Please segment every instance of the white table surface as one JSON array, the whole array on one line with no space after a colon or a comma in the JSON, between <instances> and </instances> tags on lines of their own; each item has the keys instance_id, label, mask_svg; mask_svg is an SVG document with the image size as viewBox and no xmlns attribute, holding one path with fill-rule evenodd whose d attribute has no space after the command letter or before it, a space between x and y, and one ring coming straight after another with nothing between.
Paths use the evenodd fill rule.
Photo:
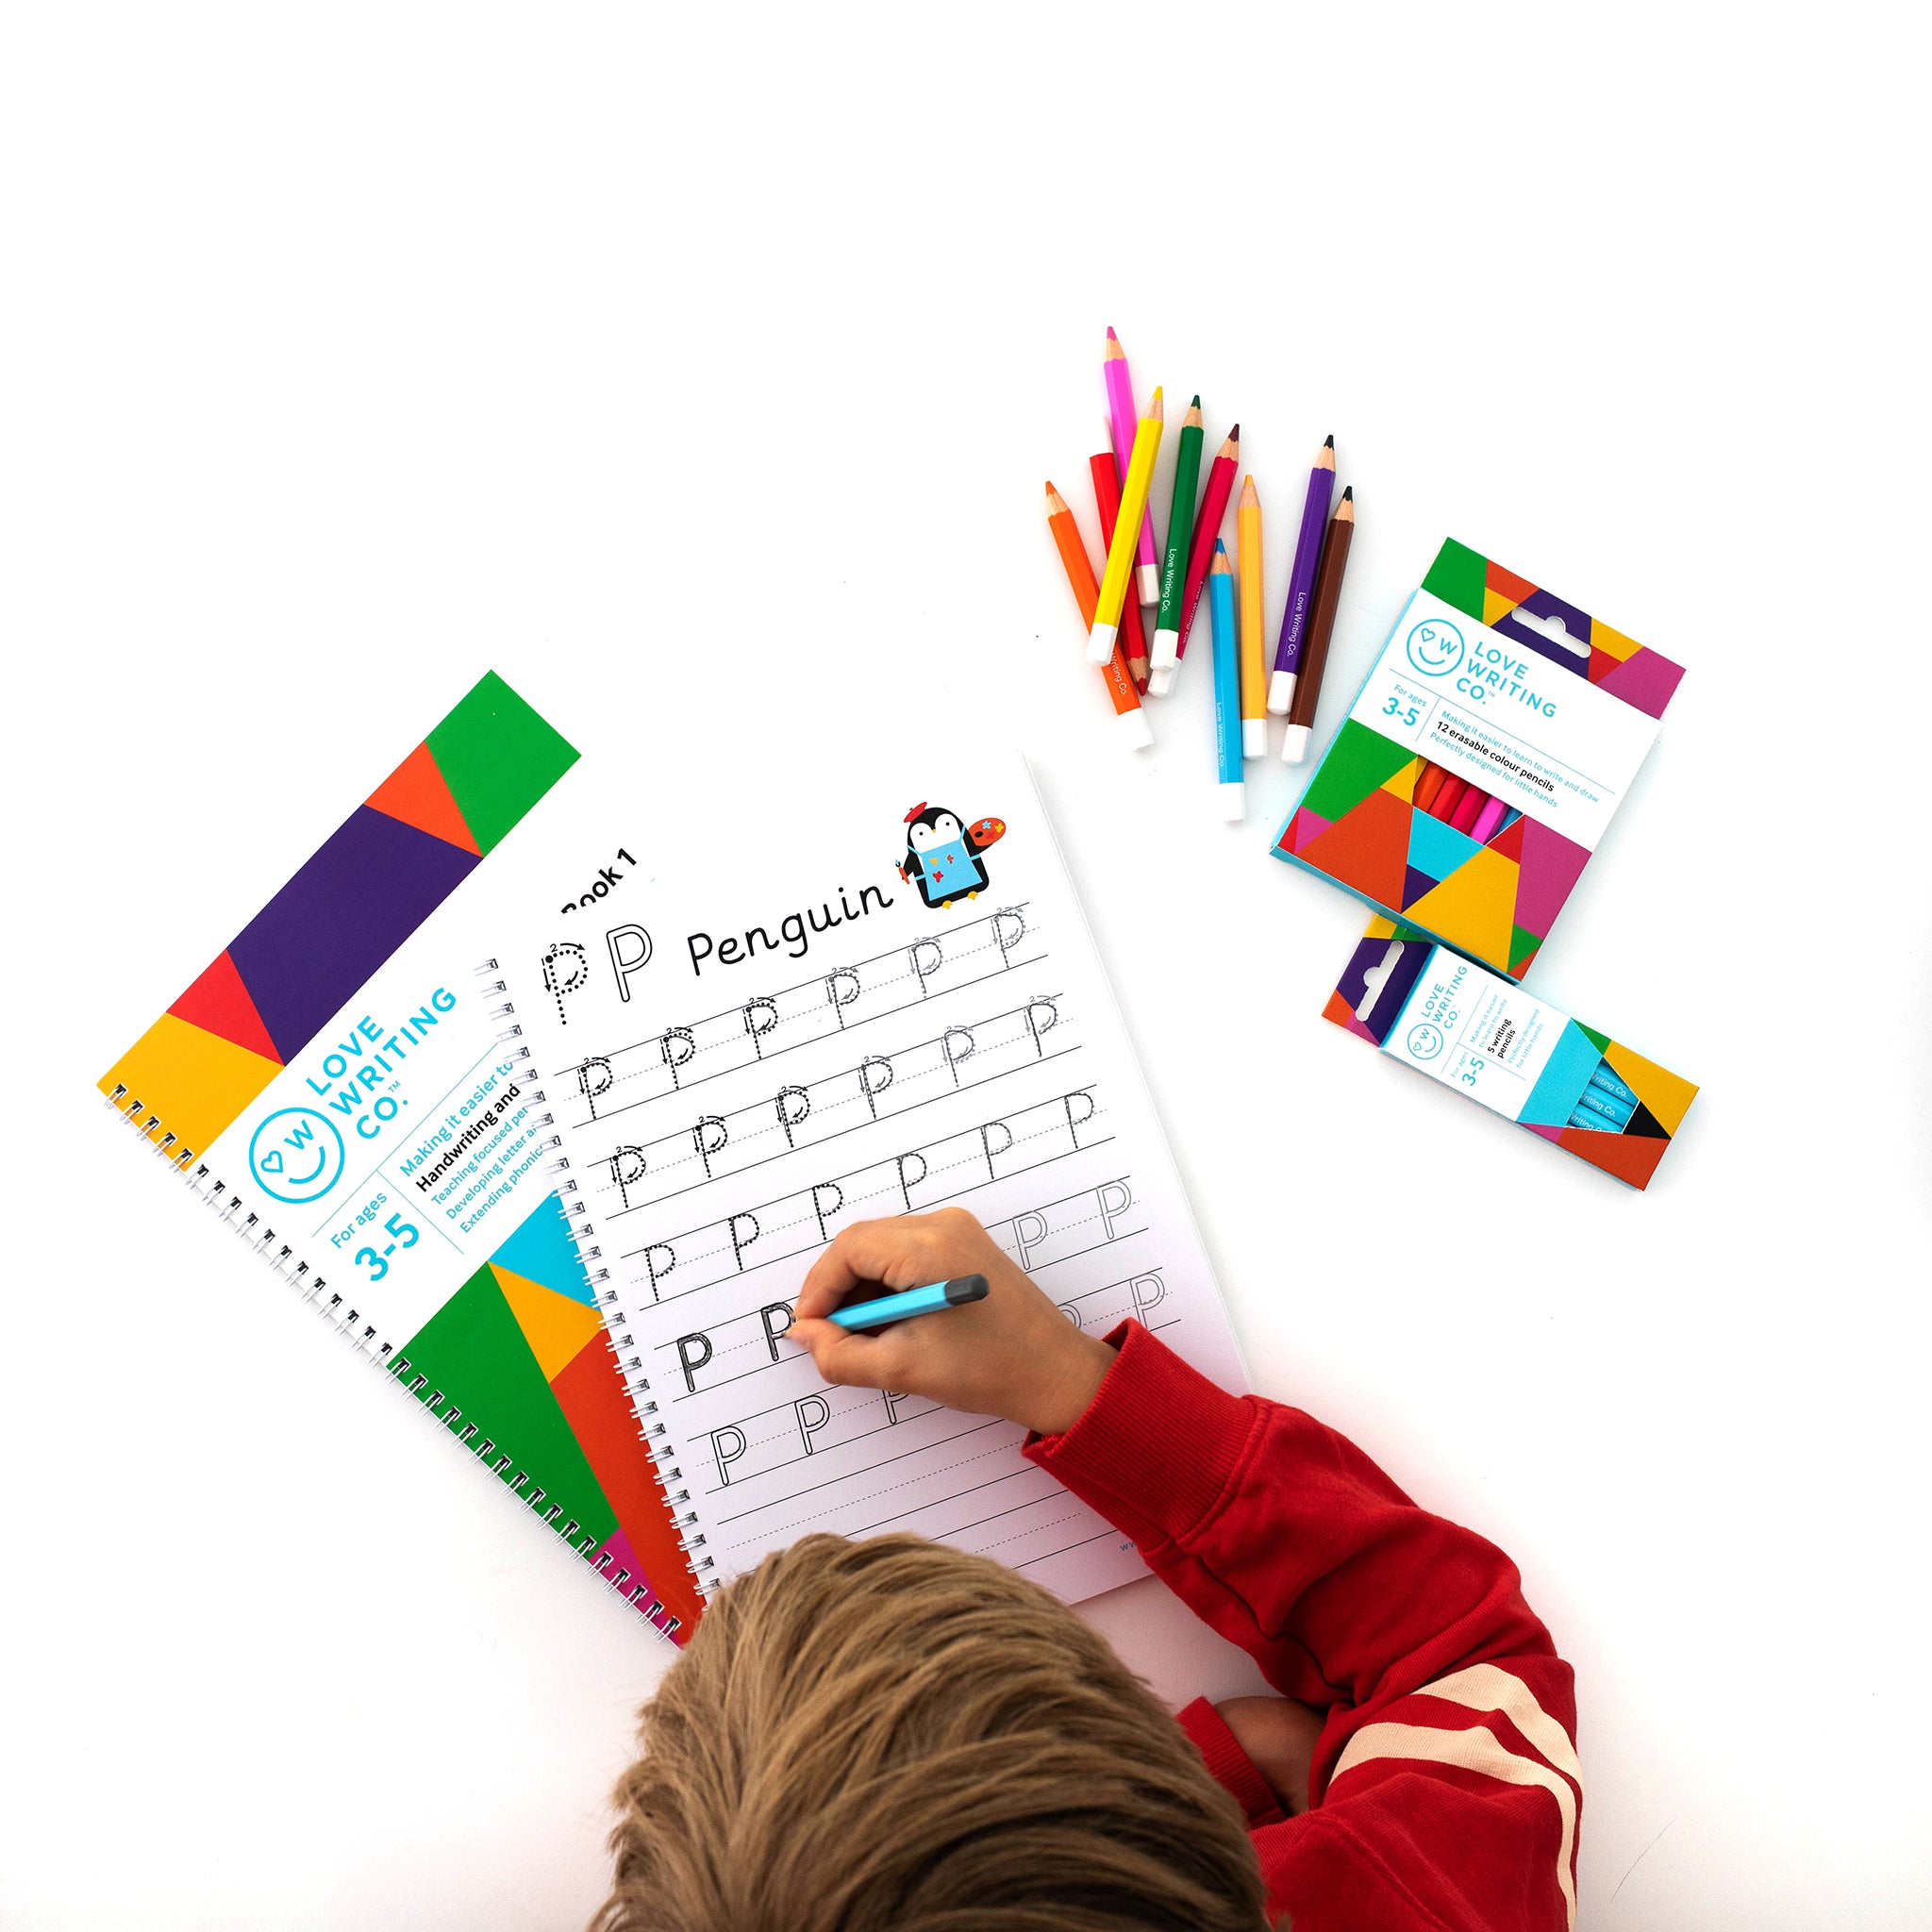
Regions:
<instances>
[{"instance_id":1,"label":"white table surface","mask_svg":"<svg viewBox=\"0 0 1932 1932\"><path fill-rule=\"evenodd\" d=\"M1926 1924L1924 1396L1928 1125L1923 346L1912 322L1905 57L1856 8L1800 43L1731 13L1255 16L978 11L943 33L917 12L693 18L382 6L297 15L203 7L43 8L8 34L0 591L10 665L10 1267L0 1453L7 1476L0 1923L16 1927L575 1927L600 1898L605 1795L668 1655L131 1147L90 1083L482 669L495 666L593 756L649 758L706 796L752 786L794 809L824 762L906 732L1016 738L1035 761L1260 1387L1345 1428L1421 1498L1503 1543L1581 1680L1586 1928L1896 1927ZM1278 612L1306 455L1331 429L1360 508L1321 737L1444 534L1454 533L1690 667L1654 756L1533 974L1544 994L1707 1085L1654 1187L1640 1196L1389 1063L1317 1017L1363 920L1356 902L1264 857L1296 779L1258 766L1244 828L1215 821L1205 649L1155 716L1155 751L1119 752L1040 512L1046 475L1091 519L1106 325L1178 414L1198 387L1214 441L1236 415L1270 515L1269 606ZM1251 1671L1146 1582L1088 1608L1170 1698L1249 1685Z\"/></svg>"}]
</instances>

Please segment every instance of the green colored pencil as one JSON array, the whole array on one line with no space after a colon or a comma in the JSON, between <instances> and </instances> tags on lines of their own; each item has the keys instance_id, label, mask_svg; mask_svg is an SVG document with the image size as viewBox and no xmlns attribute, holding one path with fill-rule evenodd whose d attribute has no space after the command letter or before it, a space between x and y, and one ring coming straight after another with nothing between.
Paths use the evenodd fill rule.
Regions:
<instances>
[{"instance_id":1,"label":"green colored pencil","mask_svg":"<svg viewBox=\"0 0 1932 1932\"><path fill-rule=\"evenodd\" d=\"M1150 672L1172 671L1177 661L1181 618L1191 534L1195 519L1197 488L1205 437L1199 394L1195 395L1184 420L1180 436L1156 628L1149 666Z\"/></svg>"}]
</instances>

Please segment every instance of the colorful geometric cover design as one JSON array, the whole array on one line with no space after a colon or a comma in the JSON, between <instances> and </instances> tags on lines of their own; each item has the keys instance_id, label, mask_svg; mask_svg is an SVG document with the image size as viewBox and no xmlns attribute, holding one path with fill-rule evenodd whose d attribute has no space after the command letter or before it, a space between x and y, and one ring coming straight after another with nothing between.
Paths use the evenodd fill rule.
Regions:
<instances>
[{"instance_id":1,"label":"colorful geometric cover design","mask_svg":"<svg viewBox=\"0 0 1932 1932\"><path fill-rule=\"evenodd\" d=\"M1483 845L1413 808L1411 801L1423 759L1351 718L1341 730L1273 847L1274 856L1317 869L1391 915L1400 913L1441 941L1521 980L1588 862L1590 852L1525 815ZM1681 667L1453 540L1447 540L1421 588L1651 717L1660 717L1683 675ZM1567 634L1589 643L1587 669L1541 632L1516 621L1515 612L1561 620Z\"/></svg>"},{"instance_id":2,"label":"colorful geometric cover design","mask_svg":"<svg viewBox=\"0 0 1932 1932\"><path fill-rule=\"evenodd\" d=\"M97 1083L182 1168L228 1127L576 761L576 751L493 672L476 684ZM700 1605L560 1206L550 1195L390 1360L390 1371L559 1531L570 1535L606 1578L656 1622L660 1609L690 1631Z\"/></svg>"},{"instance_id":3,"label":"colorful geometric cover design","mask_svg":"<svg viewBox=\"0 0 1932 1932\"><path fill-rule=\"evenodd\" d=\"M1645 1188L1698 1091L1693 1085L1600 1032L1569 1019L1517 1124L1638 1190ZM1378 1047L1388 1039L1421 973L1433 941L1432 935L1385 917L1372 919L1324 1009L1324 1018ZM1567 1124L1600 1060L1637 1094L1640 1105L1621 1132L1576 1129ZM1383 964L1391 939L1405 941L1405 951L1380 986L1365 1020L1357 1013L1368 995L1368 974Z\"/></svg>"}]
</instances>

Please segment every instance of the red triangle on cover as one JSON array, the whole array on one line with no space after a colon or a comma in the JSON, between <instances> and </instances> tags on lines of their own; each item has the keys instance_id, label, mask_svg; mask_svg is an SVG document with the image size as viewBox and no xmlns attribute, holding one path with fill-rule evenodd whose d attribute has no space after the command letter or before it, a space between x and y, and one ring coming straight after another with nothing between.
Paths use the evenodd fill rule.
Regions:
<instances>
[{"instance_id":1,"label":"red triangle on cover","mask_svg":"<svg viewBox=\"0 0 1932 1932\"><path fill-rule=\"evenodd\" d=\"M171 1014L279 1065L283 1058L269 1034L230 955L225 950L168 1008Z\"/></svg>"},{"instance_id":2,"label":"red triangle on cover","mask_svg":"<svg viewBox=\"0 0 1932 1932\"><path fill-rule=\"evenodd\" d=\"M1378 787L1298 850L1295 857L1383 907L1398 911L1406 881L1411 806Z\"/></svg>"},{"instance_id":3,"label":"red triangle on cover","mask_svg":"<svg viewBox=\"0 0 1932 1932\"><path fill-rule=\"evenodd\" d=\"M1669 1143L1665 1140L1565 1128L1557 1144L1638 1190L1645 1189Z\"/></svg>"},{"instance_id":4,"label":"red triangle on cover","mask_svg":"<svg viewBox=\"0 0 1932 1932\"><path fill-rule=\"evenodd\" d=\"M1593 645L1591 649L1587 674L1588 681L1598 684L1620 665L1621 660Z\"/></svg>"},{"instance_id":5,"label":"red triangle on cover","mask_svg":"<svg viewBox=\"0 0 1932 1932\"><path fill-rule=\"evenodd\" d=\"M368 806L429 835L480 857L480 848L458 807L426 742L419 744L365 802Z\"/></svg>"},{"instance_id":6,"label":"red triangle on cover","mask_svg":"<svg viewBox=\"0 0 1932 1932\"><path fill-rule=\"evenodd\" d=\"M1519 816L1508 827L1490 840L1488 849L1521 865L1524 818Z\"/></svg>"}]
</instances>

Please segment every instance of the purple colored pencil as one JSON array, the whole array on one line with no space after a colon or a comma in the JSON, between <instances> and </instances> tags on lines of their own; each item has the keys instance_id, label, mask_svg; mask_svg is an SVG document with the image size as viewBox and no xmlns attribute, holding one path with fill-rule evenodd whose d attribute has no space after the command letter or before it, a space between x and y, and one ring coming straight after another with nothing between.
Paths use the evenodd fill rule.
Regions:
<instances>
[{"instance_id":1,"label":"purple colored pencil","mask_svg":"<svg viewBox=\"0 0 1932 1932\"><path fill-rule=\"evenodd\" d=\"M1285 716L1291 708L1296 679L1300 671L1312 611L1313 594L1326 526L1330 515L1335 476L1334 437L1330 435L1316 454L1307 488L1267 702L1268 712Z\"/></svg>"}]
</instances>

